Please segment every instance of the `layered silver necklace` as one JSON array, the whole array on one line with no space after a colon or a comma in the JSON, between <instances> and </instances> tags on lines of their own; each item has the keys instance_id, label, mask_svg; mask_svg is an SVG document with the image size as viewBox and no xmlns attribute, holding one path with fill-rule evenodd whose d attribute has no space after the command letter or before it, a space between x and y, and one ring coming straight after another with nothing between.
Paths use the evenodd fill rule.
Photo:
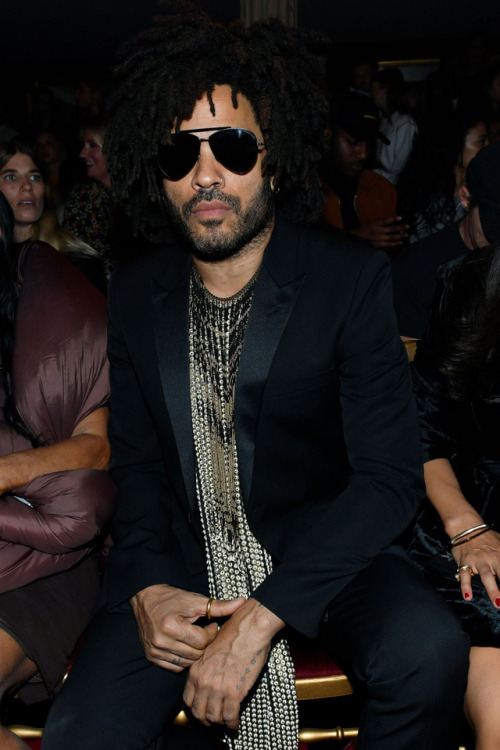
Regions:
<instances>
[{"instance_id":1,"label":"layered silver necklace","mask_svg":"<svg viewBox=\"0 0 500 750\"><path fill-rule=\"evenodd\" d=\"M210 595L219 599L248 598L272 571L272 558L254 536L249 527L240 491L237 452L233 415L236 378L246 325L251 306L257 273L237 295L227 298L218 298L210 294L193 266L190 288L189 327L191 406L196 460L196 491L205 540ZM234 750L295 750L298 746L298 714L293 665L286 640L282 636L272 646L267 663L249 699L244 702L237 732L226 731L226 743Z\"/></svg>"}]
</instances>

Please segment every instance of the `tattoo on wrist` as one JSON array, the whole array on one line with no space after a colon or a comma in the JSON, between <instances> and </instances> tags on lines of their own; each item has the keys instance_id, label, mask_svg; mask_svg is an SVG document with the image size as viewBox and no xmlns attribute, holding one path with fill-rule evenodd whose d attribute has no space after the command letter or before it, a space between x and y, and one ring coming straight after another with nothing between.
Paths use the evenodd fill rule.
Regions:
<instances>
[{"instance_id":1,"label":"tattoo on wrist","mask_svg":"<svg viewBox=\"0 0 500 750\"><path fill-rule=\"evenodd\" d=\"M244 674L240 676L240 683L244 683L246 680L246 675L249 675L251 672L251 668L247 667ZM250 661L251 665L255 665L257 662L257 657L261 655L262 651L262 649L261 649L257 651L256 657L255 657ZM235 686L237 691L241 690L242 685L239 684Z\"/></svg>"}]
</instances>

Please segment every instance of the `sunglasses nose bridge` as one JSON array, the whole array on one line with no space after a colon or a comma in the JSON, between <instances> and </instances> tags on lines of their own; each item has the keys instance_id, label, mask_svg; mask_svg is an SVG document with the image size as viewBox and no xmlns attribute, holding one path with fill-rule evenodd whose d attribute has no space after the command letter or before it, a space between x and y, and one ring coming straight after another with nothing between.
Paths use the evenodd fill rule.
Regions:
<instances>
[{"instance_id":1,"label":"sunglasses nose bridge","mask_svg":"<svg viewBox=\"0 0 500 750\"><path fill-rule=\"evenodd\" d=\"M205 188L215 185L221 186L224 180L222 166L215 156L211 147L209 138L199 138L199 152L198 157L194 166L193 179L193 184Z\"/></svg>"}]
</instances>

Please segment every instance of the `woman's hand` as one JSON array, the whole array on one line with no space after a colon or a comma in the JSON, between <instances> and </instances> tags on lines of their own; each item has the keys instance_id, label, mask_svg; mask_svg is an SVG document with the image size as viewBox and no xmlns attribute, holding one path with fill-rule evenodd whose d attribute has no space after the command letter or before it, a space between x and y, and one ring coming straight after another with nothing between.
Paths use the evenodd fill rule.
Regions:
<instances>
[{"instance_id":1,"label":"woman's hand","mask_svg":"<svg viewBox=\"0 0 500 750\"><path fill-rule=\"evenodd\" d=\"M457 564L457 568L464 566L470 567L474 575L479 575L491 601L496 608L500 610L500 590L498 586L498 580L500 576L500 535L492 529L473 538L469 541L457 544L452 549L452 555ZM471 600L473 596L471 584L472 575L468 569L461 569L459 573L462 595L465 600Z\"/></svg>"}]
</instances>

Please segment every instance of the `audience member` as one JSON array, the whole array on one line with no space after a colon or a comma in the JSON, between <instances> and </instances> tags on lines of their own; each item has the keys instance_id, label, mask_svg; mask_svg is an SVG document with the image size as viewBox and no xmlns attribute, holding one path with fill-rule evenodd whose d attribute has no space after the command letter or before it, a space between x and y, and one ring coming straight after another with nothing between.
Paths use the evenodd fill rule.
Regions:
<instances>
[{"instance_id":1,"label":"audience member","mask_svg":"<svg viewBox=\"0 0 500 750\"><path fill-rule=\"evenodd\" d=\"M113 201L111 189L111 178L107 168L103 147L107 121L101 117L89 119L82 129L83 146L79 156L84 160L88 179L80 184L75 186L68 197L64 208L63 225L81 240L95 248L100 254L108 273L118 264L150 250L153 245L140 234L140 226L136 232L140 238L134 236L131 223L122 208Z\"/></svg>"},{"instance_id":2,"label":"audience member","mask_svg":"<svg viewBox=\"0 0 500 750\"><path fill-rule=\"evenodd\" d=\"M19 243L29 240L40 240L50 244L62 253L96 286L104 293L106 289L106 279L102 262L97 252L91 247L77 238L70 232L62 228L58 223L55 206L50 196L50 190L45 178L43 168L33 150L19 139L14 139L0 146L0 190L8 200L14 212L15 220L15 240Z\"/></svg>"},{"instance_id":3,"label":"audience member","mask_svg":"<svg viewBox=\"0 0 500 750\"><path fill-rule=\"evenodd\" d=\"M412 150L415 137L418 129L415 121L405 110L405 84L403 76L400 70L396 68L384 68L377 73L372 80L372 97L375 103L382 113L379 124L379 132L383 134L388 142L377 139L375 155L379 165L374 171L388 179L391 183L395 184Z\"/></svg>"},{"instance_id":4,"label":"audience member","mask_svg":"<svg viewBox=\"0 0 500 750\"><path fill-rule=\"evenodd\" d=\"M469 38L465 40L465 68L467 77L470 83L474 84L491 62L491 41L486 33L478 31L471 34Z\"/></svg>"},{"instance_id":5,"label":"audience member","mask_svg":"<svg viewBox=\"0 0 500 750\"><path fill-rule=\"evenodd\" d=\"M377 107L369 98L351 93L334 101L331 114L331 131L329 155L323 171L326 200L323 214L326 221L334 226L345 229L369 242L375 247L390 249L401 245L406 236L406 228L397 214L397 192L389 181L367 168L367 164L377 138L387 143L387 139L379 130L379 116Z\"/></svg>"},{"instance_id":6,"label":"audience member","mask_svg":"<svg viewBox=\"0 0 500 750\"><path fill-rule=\"evenodd\" d=\"M500 144L494 144L480 151L467 167L466 182L460 190L460 199L465 212L465 218L409 246L393 262L394 303L400 334L406 338L417 339L422 338L427 326L438 270L440 266L471 251L485 246L497 239L499 235L500 203Z\"/></svg>"},{"instance_id":7,"label":"audience member","mask_svg":"<svg viewBox=\"0 0 500 750\"><path fill-rule=\"evenodd\" d=\"M421 81L409 81L405 83L404 104L404 111L408 112L416 123L418 128L423 118L425 110L425 84Z\"/></svg>"},{"instance_id":8,"label":"audience member","mask_svg":"<svg viewBox=\"0 0 500 750\"><path fill-rule=\"evenodd\" d=\"M469 675L465 703L465 713L476 734L475 750L493 750L499 747L500 729L500 536L497 530L500 522L500 445L498 426L500 395L500 245L479 250L444 267L442 272L444 291L439 294L426 338L418 344L414 367L414 380L421 421L427 502L417 522L410 553L432 583L456 612L471 643Z\"/></svg>"},{"instance_id":9,"label":"audience member","mask_svg":"<svg viewBox=\"0 0 500 750\"><path fill-rule=\"evenodd\" d=\"M35 147L39 160L44 166L50 182L51 194L57 209L58 221L62 220L64 204L70 189L78 176L78 170L72 160L68 160L66 145L62 136L54 130L47 130L38 132L35 139Z\"/></svg>"},{"instance_id":10,"label":"audience member","mask_svg":"<svg viewBox=\"0 0 500 750\"><path fill-rule=\"evenodd\" d=\"M73 187L66 201L62 225L80 239L95 248L101 256L108 272L113 268L111 245L111 226L113 218L113 202L111 194L111 180L102 148L107 121L100 118L90 119L82 129L83 146L80 152L80 158L84 160L88 180Z\"/></svg>"},{"instance_id":11,"label":"audience member","mask_svg":"<svg viewBox=\"0 0 500 750\"><path fill-rule=\"evenodd\" d=\"M371 92L371 85L372 79L378 68L377 62L372 60L358 60L352 65L349 91L366 96L370 96Z\"/></svg>"},{"instance_id":12,"label":"audience member","mask_svg":"<svg viewBox=\"0 0 500 750\"><path fill-rule=\"evenodd\" d=\"M104 298L59 254L43 242L13 243L14 216L6 198L0 193L0 352L1 356L0 481L2 525L0 547L0 659L1 699L15 689L28 702L54 696L60 687L70 655L91 614L97 596L98 582L95 551L99 534L111 514L115 491L106 470L109 454L106 432L107 419L108 373L106 354L106 307ZM3 750L18 750L25 745L4 727L0 727L0 744Z\"/></svg>"},{"instance_id":13,"label":"audience member","mask_svg":"<svg viewBox=\"0 0 500 750\"><path fill-rule=\"evenodd\" d=\"M482 82L484 94L485 108L488 120L500 117L500 63L495 63L487 69L482 77Z\"/></svg>"},{"instance_id":14,"label":"audience member","mask_svg":"<svg viewBox=\"0 0 500 750\"><path fill-rule=\"evenodd\" d=\"M44 130L51 130L58 127L63 116L63 112L64 106L61 100L57 98L51 88L43 85L35 84L28 93L29 105L29 121L25 126L24 132L28 133L31 139L35 133Z\"/></svg>"},{"instance_id":15,"label":"audience member","mask_svg":"<svg viewBox=\"0 0 500 750\"><path fill-rule=\"evenodd\" d=\"M485 122L475 113L459 116L455 113L442 117L434 117L428 113L417 138L411 155L397 182L399 212L410 225L410 243L427 236L463 218L465 213L460 201L459 192L465 180L465 174L468 164L481 148L488 144L488 133Z\"/></svg>"},{"instance_id":16,"label":"audience member","mask_svg":"<svg viewBox=\"0 0 500 750\"><path fill-rule=\"evenodd\" d=\"M427 113L436 119L452 115L456 110L461 98L464 94L467 82L462 52L455 49L447 49L440 59L438 69L428 75L425 82L425 96Z\"/></svg>"},{"instance_id":17,"label":"audience member","mask_svg":"<svg viewBox=\"0 0 500 750\"><path fill-rule=\"evenodd\" d=\"M292 750L298 746L294 672L284 635L285 623L313 638L342 660L367 698L360 729L360 746L389 749L452 750L465 684L467 641L442 601L392 541L408 524L418 503L421 466L406 356L394 326L388 259L341 233L303 228L320 215L322 194L317 165L325 123L316 85L317 63L300 45L295 32L270 19L245 30L213 24L194 6L175 4L181 15L156 19L156 26L129 44L117 68L116 92L106 139L106 156L118 198L130 201L133 217L158 212L177 227L179 243L116 271L111 282L109 352L113 377L111 392L113 472L120 494L102 603L46 725L43 743L49 750L170 747ZM173 729L170 723L184 701L199 724L196 730ZM217 741L222 726L228 743Z\"/></svg>"},{"instance_id":18,"label":"audience member","mask_svg":"<svg viewBox=\"0 0 500 750\"><path fill-rule=\"evenodd\" d=\"M102 116L103 112L102 89L102 85L100 81L95 78L91 79L80 79L75 94L75 101L78 112L78 117L81 122L90 118L96 118Z\"/></svg>"}]
</instances>

